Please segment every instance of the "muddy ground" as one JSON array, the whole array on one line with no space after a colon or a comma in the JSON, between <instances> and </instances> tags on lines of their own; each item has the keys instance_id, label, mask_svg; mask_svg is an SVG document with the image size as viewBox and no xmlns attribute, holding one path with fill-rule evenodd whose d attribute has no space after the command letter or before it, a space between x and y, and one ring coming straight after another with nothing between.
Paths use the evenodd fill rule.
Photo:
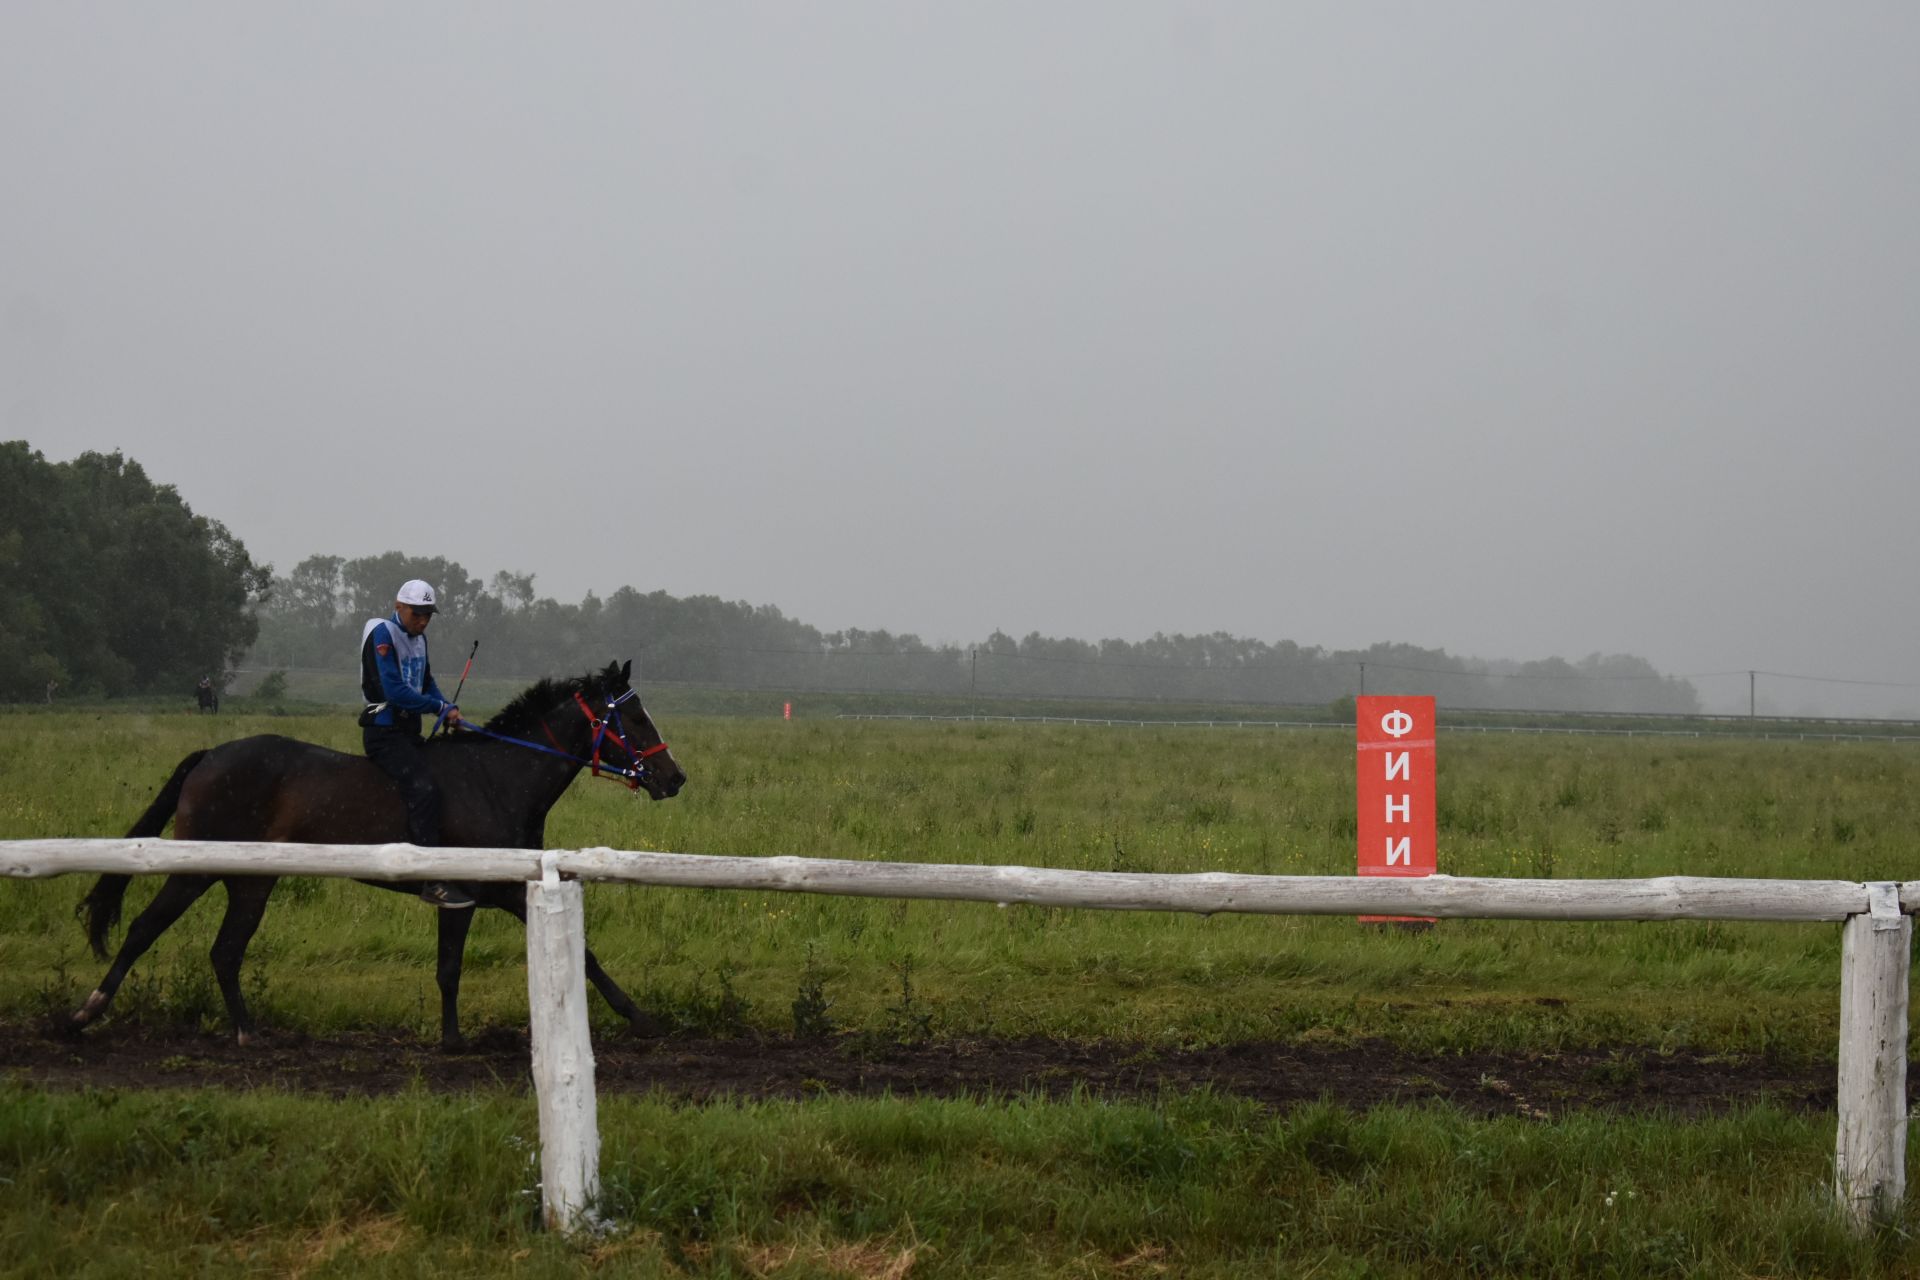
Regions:
<instances>
[{"instance_id":1,"label":"muddy ground","mask_svg":"<svg viewBox=\"0 0 1920 1280\"><path fill-rule=\"evenodd\" d=\"M1834 1064L1623 1049L1540 1054L1437 1055L1406 1052L1382 1041L1337 1047L1266 1043L1183 1049L1108 1042L953 1039L906 1045L853 1036L814 1040L766 1037L645 1039L615 1036L596 1043L596 1077L601 1094L656 1092L685 1100L885 1095L934 1097L1086 1094L1109 1099L1136 1099L1204 1087L1280 1109L1325 1098L1355 1109L1385 1102L1445 1101L1477 1115L1547 1116L1578 1108L1699 1115L1766 1100L1789 1110L1832 1110L1835 1093ZM476 1036L466 1051L448 1053L408 1032L360 1032L323 1038L282 1031L242 1049L229 1037L133 1023L111 1023L72 1040L35 1025L0 1023L0 1077L55 1088L267 1087L332 1096L385 1094L419 1085L435 1091L530 1087L526 1030L493 1028Z\"/></svg>"}]
</instances>

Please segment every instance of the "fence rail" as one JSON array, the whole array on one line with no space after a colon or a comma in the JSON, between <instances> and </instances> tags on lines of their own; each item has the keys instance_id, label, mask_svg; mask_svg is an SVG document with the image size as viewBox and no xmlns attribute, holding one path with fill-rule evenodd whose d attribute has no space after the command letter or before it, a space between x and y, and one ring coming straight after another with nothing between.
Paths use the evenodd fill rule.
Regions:
<instances>
[{"instance_id":1,"label":"fence rail","mask_svg":"<svg viewBox=\"0 0 1920 1280\"><path fill-rule=\"evenodd\" d=\"M584 1223L598 1194L598 1141L585 1003L582 881L1107 909L1217 913L1387 915L1580 921L1706 920L1843 923L1835 1194L1840 1209L1860 1228L1891 1214L1904 1198L1908 993L1913 912L1920 909L1920 882L1866 882L1689 877L1630 880L1530 880L1456 877L1377 878L1092 872L1009 866L856 861L785 856L732 857L590 848L567 850L438 848L122 839L51 839L0 842L0 877L34 878L73 873L298 875L404 880L527 881L528 957L535 1087L539 1097L545 1210L548 1224L565 1229Z\"/></svg>"}]
</instances>

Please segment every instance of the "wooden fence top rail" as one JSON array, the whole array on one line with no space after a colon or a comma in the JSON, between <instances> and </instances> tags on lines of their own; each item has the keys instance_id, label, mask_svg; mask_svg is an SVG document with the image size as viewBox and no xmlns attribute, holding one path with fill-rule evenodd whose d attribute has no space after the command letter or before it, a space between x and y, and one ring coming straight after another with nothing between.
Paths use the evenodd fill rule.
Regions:
<instances>
[{"instance_id":1,"label":"wooden fence top rail","mask_svg":"<svg viewBox=\"0 0 1920 1280\"><path fill-rule=\"evenodd\" d=\"M1644 879L1558 880L1451 877L1266 876L1229 873L1122 873L1007 866L846 860L788 856L742 857L589 848L561 850L192 841L155 839L50 839L0 842L0 877L31 878L77 873L321 876L395 880L534 881L548 874L594 881L737 890L754 890L1109 909L1225 913L1367 915L1579 920L1734 920L1788 922L1838 921L1870 912L1872 891L1865 882L1674 876ZM1897 898L1883 895L1881 907L1911 914L1920 908L1920 880L1897 884Z\"/></svg>"}]
</instances>

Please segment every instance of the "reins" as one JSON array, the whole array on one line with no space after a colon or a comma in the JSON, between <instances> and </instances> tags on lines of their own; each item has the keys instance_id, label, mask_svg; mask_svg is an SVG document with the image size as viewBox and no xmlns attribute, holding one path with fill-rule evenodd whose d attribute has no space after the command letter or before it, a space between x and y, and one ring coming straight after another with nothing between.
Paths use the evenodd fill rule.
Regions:
<instances>
[{"instance_id":1,"label":"reins","mask_svg":"<svg viewBox=\"0 0 1920 1280\"><path fill-rule=\"evenodd\" d=\"M637 696L636 691L629 689L618 697L608 699L606 717L598 717L577 690L572 698L593 730L590 759L577 756L563 749L543 718L539 723L553 747L499 733L463 720L455 727L462 730L564 759L589 768L593 777L622 781L632 790L638 790L646 774L645 760L668 749L665 740L644 749L635 749L628 741L617 710L621 704ZM629 754L631 765L624 768L602 761L602 745L609 737ZM435 726L436 733L446 718L444 712Z\"/></svg>"}]
</instances>

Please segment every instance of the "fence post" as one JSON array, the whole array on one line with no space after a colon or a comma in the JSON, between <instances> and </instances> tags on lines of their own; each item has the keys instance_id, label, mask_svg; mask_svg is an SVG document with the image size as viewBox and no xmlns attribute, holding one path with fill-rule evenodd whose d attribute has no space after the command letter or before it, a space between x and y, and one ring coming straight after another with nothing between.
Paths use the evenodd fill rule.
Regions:
<instances>
[{"instance_id":1,"label":"fence post","mask_svg":"<svg viewBox=\"0 0 1920 1280\"><path fill-rule=\"evenodd\" d=\"M583 890L579 881L560 881L549 853L543 880L527 883L527 935L532 1064L539 1118L543 1218L549 1230L570 1231L589 1225L591 1210L599 1194L599 1149L593 1060L586 1001Z\"/></svg>"},{"instance_id":2,"label":"fence post","mask_svg":"<svg viewBox=\"0 0 1920 1280\"><path fill-rule=\"evenodd\" d=\"M1898 1213L1904 1194L1904 1161L1907 1132L1906 1086L1911 919L1900 913L1898 884L1869 884L1871 911L1850 916L1843 926L1841 1011L1839 1035L1835 1191L1839 1207L1856 1229L1864 1231Z\"/></svg>"}]
</instances>

